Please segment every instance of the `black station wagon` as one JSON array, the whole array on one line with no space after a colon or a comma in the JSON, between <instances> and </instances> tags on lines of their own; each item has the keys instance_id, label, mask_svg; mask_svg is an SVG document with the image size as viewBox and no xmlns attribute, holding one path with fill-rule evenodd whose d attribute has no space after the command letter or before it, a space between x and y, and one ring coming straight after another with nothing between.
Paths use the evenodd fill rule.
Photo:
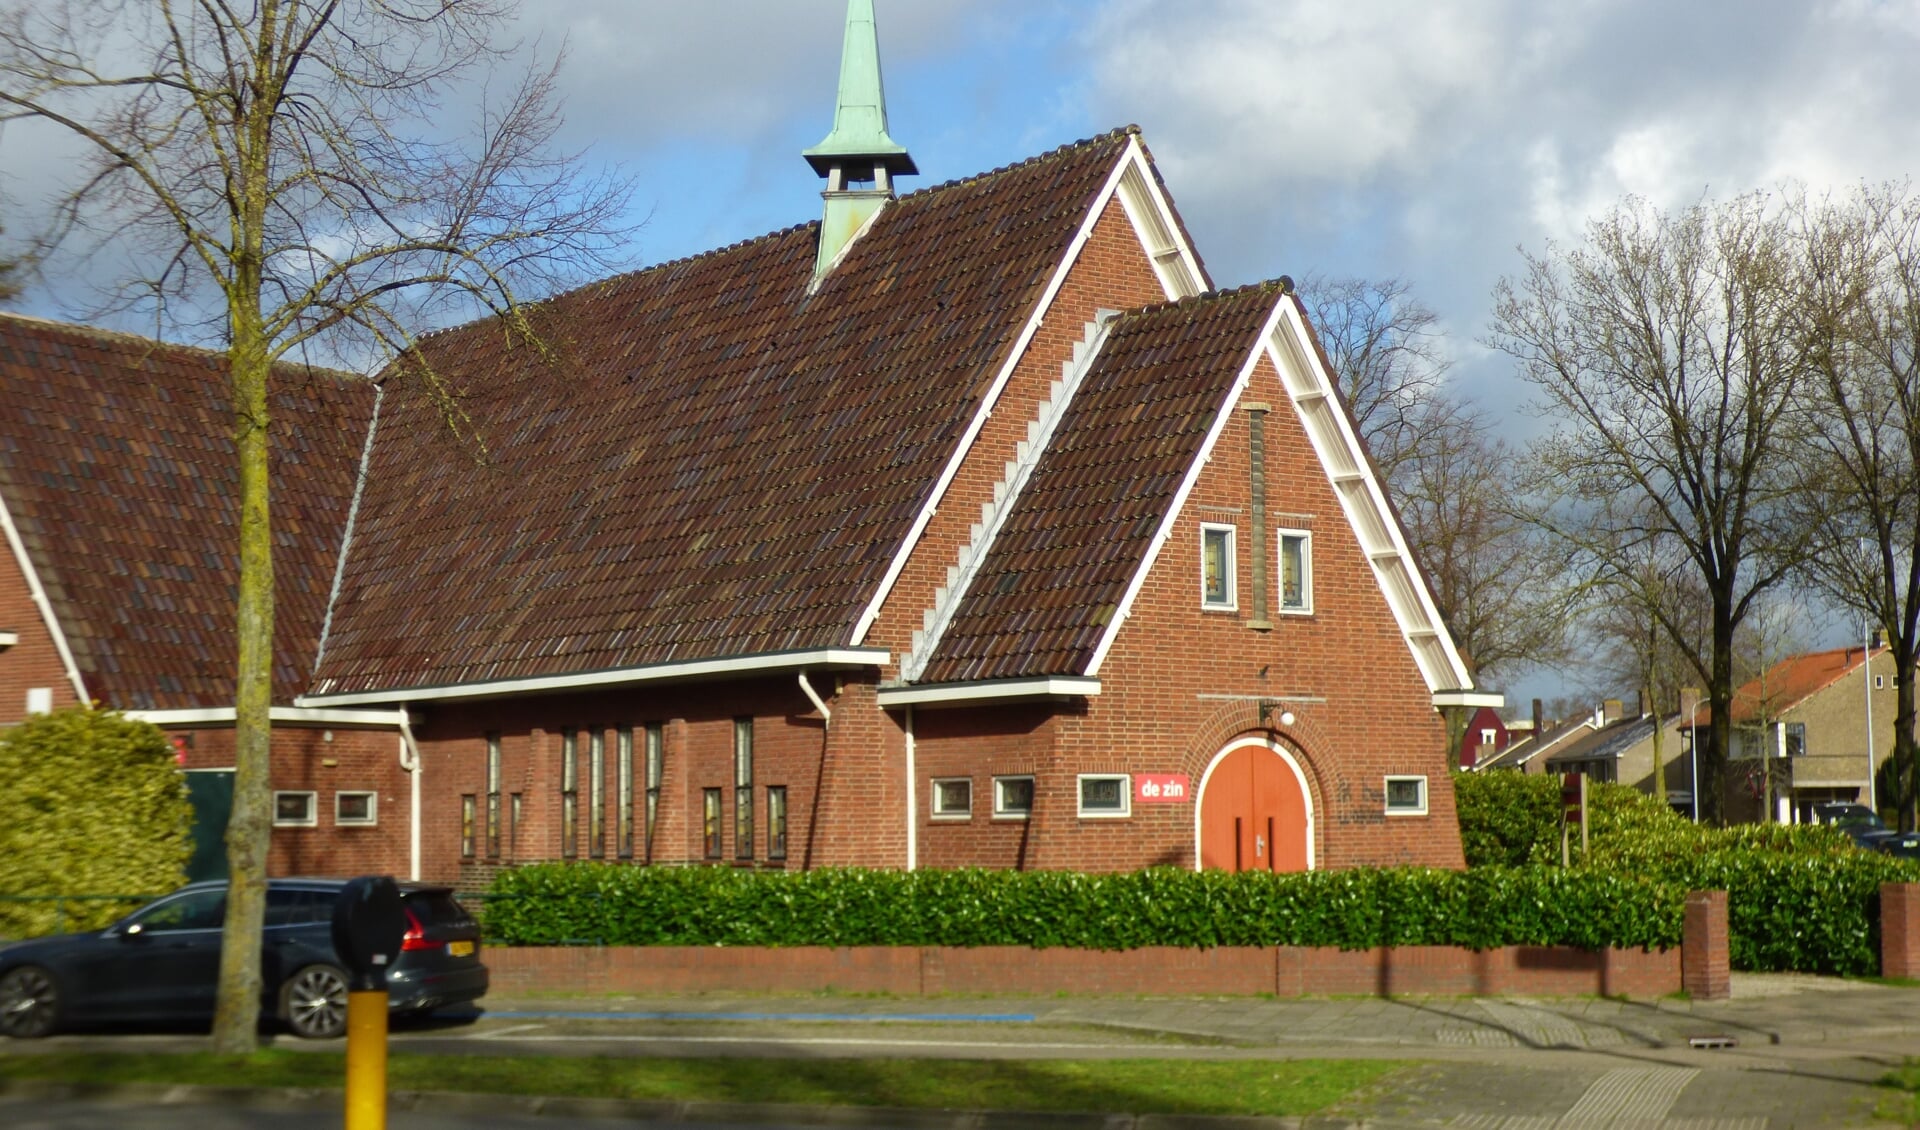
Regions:
<instances>
[{"instance_id":1,"label":"black station wagon","mask_svg":"<svg viewBox=\"0 0 1920 1130\"><path fill-rule=\"evenodd\" d=\"M118 1022L185 1023L209 1021L214 1010L227 887L224 881L191 884L138 910L101 931L34 939L0 947L0 1034L26 1038L44 1036L60 1028L106 1025ZM269 883L262 951L263 1016L284 1022L299 1037L335 1038L344 1032L348 979L330 941L333 907L345 879L277 879ZM488 972L480 960L479 927L446 887L401 883L408 928L401 951L388 976L391 1012L421 1016L439 1007L480 999L488 989Z\"/></svg>"}]
</instances>

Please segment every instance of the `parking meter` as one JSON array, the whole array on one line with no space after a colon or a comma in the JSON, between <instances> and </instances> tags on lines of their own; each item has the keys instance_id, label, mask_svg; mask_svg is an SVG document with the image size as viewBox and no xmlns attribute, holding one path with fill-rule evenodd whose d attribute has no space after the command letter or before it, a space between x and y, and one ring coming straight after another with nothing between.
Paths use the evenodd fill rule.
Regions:
<instances>
[{"instance_id":1,"label":"parking meter","mask_svg":"<svg viewBox=\"0 0 1920 1130\"><path fill-rule=\"evenodd\" d=\"M364 876L348 881L337 898L332 920L332 937L336 953L352 977L352 989L356 991L385 991L387 971L398 957L407 927L399 887L389 876Z\"/></svg>"},{"instance_id":2,"label":"parking meter","mask_svg":"<svg viewBox=\"0 0 1920 1130\"><path fill-rule=\"evenodd\" d=\"M400 953L407 925L399 888L390 876L365 876L348 881L337 898L332 921L332 937L336 953L352 979L348 996L345 1115L346 1130L386 1130L388 996L386 974Z\"/></svg>"}]
</instances>

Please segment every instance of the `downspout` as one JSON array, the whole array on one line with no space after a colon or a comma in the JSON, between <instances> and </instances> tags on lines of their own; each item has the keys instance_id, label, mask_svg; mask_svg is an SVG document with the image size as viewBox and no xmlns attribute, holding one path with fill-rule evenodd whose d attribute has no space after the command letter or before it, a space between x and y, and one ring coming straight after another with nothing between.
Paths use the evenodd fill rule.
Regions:
<instances>
[{"instance_id":1,"label":"downspout","mask_svg":"<svg viewBox=\"0 0 1920 1130\"><path fill-rule=\"evenodd\" d=\"M908 704L904 711L905 717L906 825L907 871L917 870L917 804L915 795L916 773L916 755L913 705Z\"/></svg>"},{"instance_id":2,"label":"downspout","mask_svg":"<svg viewBox=\"0 0 1920 1130\"><path fill-rule=\"evenodd\" d=\"M401 740L400 766L410 777L409 877L411 881L420 881L421 841L421 763L418 747L410 727L409 711L403 706L398 713L398 727Z\"/></svg>"}]
</instances>

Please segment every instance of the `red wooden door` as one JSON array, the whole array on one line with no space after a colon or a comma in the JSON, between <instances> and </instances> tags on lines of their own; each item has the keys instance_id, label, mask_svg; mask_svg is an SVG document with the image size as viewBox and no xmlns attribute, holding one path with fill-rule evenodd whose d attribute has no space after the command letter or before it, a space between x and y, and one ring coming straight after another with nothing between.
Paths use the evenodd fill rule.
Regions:
<instances>
[{"instance_id":1,"label":"red wooden door","mask_svg":"<svg viewBox=\"0 0 1920 1130\"><path fill-rule=\"evenodd\" d=\"M1206 781L1201 802L1201 867L1234 870L1302 871L1308 869L1308 802L1292 767L1277 753L1261 744L1238 747L1220 759Z\"/></svg>"}]
</instances>

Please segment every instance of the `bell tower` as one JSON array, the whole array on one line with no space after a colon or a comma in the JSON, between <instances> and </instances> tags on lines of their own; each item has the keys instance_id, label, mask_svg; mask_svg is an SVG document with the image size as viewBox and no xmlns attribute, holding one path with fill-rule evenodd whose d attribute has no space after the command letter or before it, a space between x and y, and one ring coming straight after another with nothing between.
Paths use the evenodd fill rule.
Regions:
<instances>
[{"instance_id":1,"label":"bell tower","mask_svg":"<svg viewBox=\"0 0 1920 1130\"><path fill-rule=\"evenodd\" d=\"M889 136L872 0L849 0L834 125L826 139L802 153L818 175L828 182L822 194L825 205L814 275L819 279L880 209L895 196L894 178L919 172L909 152Z\"/></svg>"}]
</instances>

